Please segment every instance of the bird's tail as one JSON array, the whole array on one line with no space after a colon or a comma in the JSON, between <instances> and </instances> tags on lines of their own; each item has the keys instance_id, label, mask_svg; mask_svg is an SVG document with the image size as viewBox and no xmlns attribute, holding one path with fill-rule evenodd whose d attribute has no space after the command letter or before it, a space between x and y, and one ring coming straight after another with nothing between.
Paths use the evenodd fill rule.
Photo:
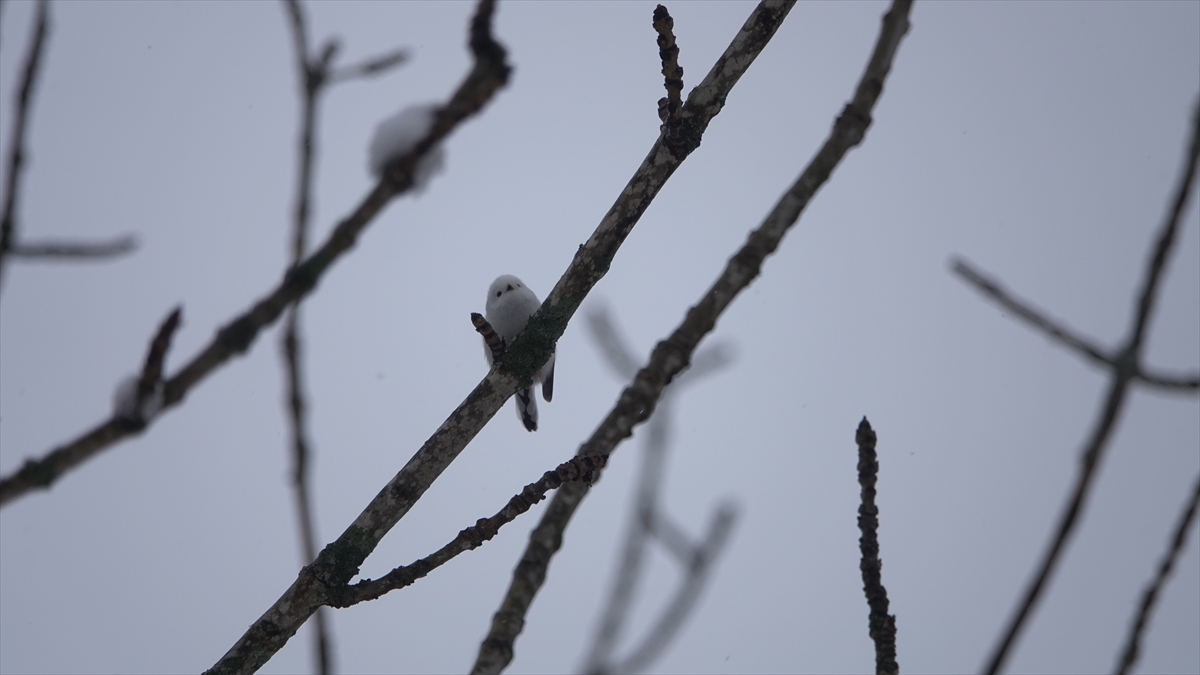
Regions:
<instances>
[{"instance_id":1,"label":"bird's tail","mask_svg":"<svg viewBox=\"0 0 1200 675\"><path fill-rule=\"evenodd\" d=\"M517 415L527 430L533 432L537 430L538 418L538 413L536 401L532 387L523 389L517 391L515 395Z\"/></svg>"}]
</instances>

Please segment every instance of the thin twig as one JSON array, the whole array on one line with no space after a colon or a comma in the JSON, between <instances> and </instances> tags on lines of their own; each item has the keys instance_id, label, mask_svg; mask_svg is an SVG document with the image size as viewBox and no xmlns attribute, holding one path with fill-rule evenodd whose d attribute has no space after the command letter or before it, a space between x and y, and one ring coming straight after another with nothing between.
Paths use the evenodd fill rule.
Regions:
<instances>
[{"instance_id":1,"label":"thin twig","mask_svg":"<svg viewBox=\"0 0 1200 675\"><path fill-rule=\"evenodd\" d=\"M298 79L301 86L301 119L298 152L299 157L290 260L290 266L298 265L306 253L310 216L313 168L316 146L316 115L318 100L324 89L329 64L336 52L336 42L328 42L318 59L312 60L309 53L307 23L300 0L285 0L285 8L290 19ZM299 308L297 300L288 311L280 347L284 363L286 395L291 444L293 494L295 499L297 524L300 534L302 565L312 564L317 554L317 543L309 467L312 452L307 433L306 415L307 407L303 383L302 348L299 332ZM316 672L326 675L333 670L332 642L327 609L318 609L315 614L313 652Z\"/></svg>"},{"instance_id":2,"label":"thin twig","mask_svg":"<svg viewBox=\"0 0 1200 675\"><path fill-rule=\"evenodd\" d=\"M25 148L28 115L50 24L48 0L40 0L20 86L14 106L14 128L9 150L7 179L3 208L0 218L0 282L2 282L4 261L8 257L37 260L100 260L120 256L136 249L136 239L130 234L109 241L95 242L47 241L31 243L19 242L16 229L17 205L25 162Z\"/></svg>"},{"instance_id":3,"label":"thin twig","mask_svg":"<svg viewBox=\"0 0 1200 675\"><path fill-rule=\"evenodd\" d=\"M640 645L633 649L630 655L612 670L616 672L634 672L643 670L659 657L682 627L700 597L714 563L727 542L736 520L736 509L730 504L722 504L714 514L704 541L694 549L689 566L685 568L685 573L672 600L667 604L659 619L648 632L646 637Z\"/></svg>"},{"instance_id":4,"label":"thin twig","mask_svg":"<svg viewBox=\"0 0 1200 675\"><path fill-rule=\"evenodd\" d=\"M1182 173L1147 268L1137 306L1136 318L1127 348L1129 354L1140 357L1145 334L1157 299L1157 289L1163 279L1168 258L1178 236L1196 178L1197 168L1200 163L1200 99L1193 106L1191 138ZM1133 363L1140 367L1140 358L1135 358Z\"/></svg>"},{"instance_id":5,"label":"thin twig","mask_svg":"<svg viewBox=\"0 0 1200 675\"><path fill-rule=\"evenodd\" d=\"M460 554L479 547L494 537L502 526L512 521L545 498L546 493L566 483L577 481L589 484L597 480L607 461L607 456L575 457L544 473L538 481L527 485L498 512L489 518L481 518L472 526L464 529L449 543L434 553L409 565L396 568L377 580L366 580L330 591L329 606L342 608L376 599L391 591L406 587Z\"/></svg>"},{"instance_id":6,"label":"thin twig","mask_svg":"<svg viewBox=\"0 0 1200 675\"><path fill-rule=\"evenodd\" d=\"M673 19L665 7L659 3L654 10L652 24L654 29L658 34L657 40L664 79L664 86L668 95L658 101L658 111L664 135L673 138L678 127L680 111L682 107L683 69L678 63L679 50L673 31Z\"/></svg>"},{"instance_id":7,"label":"thin twig","mask_svg":"<svg viewBox=\"0 0 1200 675\"><path fill-rule=\"evenodd\" d=\"M44 46L49 27L49 0L40 0L23 71L19 92L14 104L14 124L9 150L3 211L0 215L0 283L2 279L4 259L15 246L15 221L20 182L24 167L27 119Z\"/></svg>"},{"instance_id":8,"label":"thin twig","mask_svg":"<svg viewBox=\"0 0 1200 675\"><path fill-rule=\"evenodd\" d=\"M66 448L39 460L28 459L21 468L0 481L0 505L7 503L19 496L36 489L46 489L63 474L86 460L89 455L78 449ZM180 324L181 308L176 306L160 325L149 345L143 367L138 379L138 384L132 409L138 411L151 393L161 385L161 373L174 333ZM137 416L123 416L115 414L96 429L86 439L90 445L141 432L149 421Z\"/></svg>"},{"instance_id":9,"label":"thin twig","mask_svg":"<svg viewBox=\"0 0 1200 675\"><path fill-rule=\"evenodd\" d=\"M302 376L301 343L298 336L299 307L293 307L288 314L282 345L284 359L289 419L292 441L292 484L296 505L297 523L300 533L302 564L308 564L315 560L317 553L317 541L312 503L309 464L311 449L306 430L306 405ZM332 672L332 643L326 610L318 610L316 614L314 656L318 672L324 674Z\"/></svg>"},{"instance_id":10,"label":"thin twig","mask_svg":"<svg viewBox=\"0 0 1200 675\"><path fill-rule=\"evenodd\" d=\"M10 246L9 255L14 257L34 259L72 259L101 260L118 256L134 251L137 244L136 237L132 235L124 235L109 241L91 242L48 241L30 243L26 242L15 243Z\"/></svg>"},{"instance_id":11,"label":"thin twig","mask_svg":"<svg viewBox=\"0 0 1200 675\"><path fill-rule=\"evenodd\" d=\"M896 632L895 615L888 615L889 603L881 578L882 563L879 557L878 528L878 508L875 503L876 492L875 487L878 470L875 433L864 415L856 433L856 442L858 446L858 475L861 488L861 502L858 513L858 526L862 533L860 540L861 557L860 568L863 577L864 591L869 607L869 634L875 645L876 674L881 675L898 675L899 667L896 658Z\"/></svg>"},{"instance_id":12,"label":"thin twig","mask_svg":"<svg viewBox=\"0 0 1200 675\"><path fill-rule=\"evenodd\" d=\"M170 348L174 334L180 325L182 316L182 307L177 305L161 324L150 345L138 383L138 402L144 401L159 384L163 377L166 356Z\"/></svg>"},{"instance_id":13,"label":"thin twig","mask_svg":"<svg viewBox=\"0 0 1200 675\"><path fill-rule=\"evenodd\" d=\"M897 0L883 19L881 33L853 100L843 108L826 143L756 231L752 231L746 244L729 261L723 274L690 310L682 324L654 349L650 359L578 454L609 453L632 432L633 427L649 418L665 386L686 367L691 354L701 339L714 329L716 320L738 294L759 274L764 259L776 249L783 237L847 151L862 141L902 36L907 32L911 1ZM544 579L550 560L560 547L564 530L588 488L572 484L557 492L534 531L500 608L494 615L489 633L481 646L472 673L499 673L512 661L514 641L523 628L525 615ZM730 66L736 53L746 60L759 52L792 5L763 2L757 7L721 60ZM689 110L697 94L694 89L681 114L686 129ZM514 342L514 350L531 329L527 328Z\"/></svg>"},{"instance_id":14,"label":"thin twig","mask_svg":"<svg viewBox=\"0 0 1200 675\"><path fill-rule=\"evenodd\" d=\"M1200 373L1184 374L1185 375L1156 373L1143 366L1136 375L1136 379L1150 386L1163 389L1169 389L1195 390L1200 389Z\"/></svg>"},{"instance_id":15,"label":"thin twig","mask_svg":"<svg viewBox=\"0 0 1200 675\"><path fill-rule=\"evenodd\" d=\"M1159 594L1173 570L1175 564L1183 550L1200 502L1200 474L1195 481L1189 498L1179 516L1170 543L1160 562L1154 579L1144 590L1142 601L1131 625L1120 659L1114 672L1120 675L1125 675L1135 666L1140 654L1140 642Z\"/></svg>"},{"instance_id":16,"label":"thin twig","mask_svg":"<svg viewBox=\"0 0 1200 675\"><path fill-rule=\"evenodd\" d=\"M397 49L365 60L359 63L339 68L330 72L327 78L329 83L337 83L380 75L406 62L410 57L409 50L402 48Z\"/></svg>"},{"instance_id":17,"label":"thin twig","mask_svg":"<svg viewBox=\"0 0 1200 675\"><path fill-rule=\"evenodd\" d=\"M613 577L612 586L601 614L601 619L583 667L583 672L595 674L612 671L613 654L625 626L644 567L645 553L649 540L647 521L653 517L653 511L657 502L666 450L672 397L669 388L648 426L646 438L642 445L642 459L635 496L634 509L629 521L618 565ZM630 349L620 337L607 311L602 308L594 308L585 315L592 334L608 364L622 380L629 380L637 374L638 364Z\"/></svg>"},{"instance_id":18,"label":"thin twig","mask_svg":"<svg viewBox=\"0 0 1200 675\"><path fill-rule=\"evenodd\" d=\"M1077 335L1074 331L1042 313L1026 302L1010 295L999 282L991 279L976 270L966 261L956 257L952 263L952 271L970 284L1024 321L1043 332L1048 336L1066 345L1079 354L1087 357L1105 366L1112 366L1115 360L1106 350L1096 345L1088 338Z\"/></svg>"},{"instance_id":19,"label":"thin twig","mask_svg":"<svg viewBox=\"0 0 1200 675\"><path fill-rule=\"evenodd\" d=\"M432 127L405 155L393 161L379 181L353 212L336 225L326 241L300 264L288 270L278 286L220 329L208 345L165 384L164 409L178 404L190 389L234 357L247 351L262 330L275 322L293 302L308 295L331 266L354 246L360 234L392 199L411 190L417 163L467 118L479 112L507 81L510 69L503 60L495 61L496 51L490 50L486 58L477 61L448 103L441 108ZM129 436L131 432L106 421L50 452L44 461L55 461L56 456L71 456L70 466L75 466L115 443ZM0 506L28 491L30 486L20 487L0 478ZM549 359L549 346L542 360ZM491 2L482 2L482 7L491 7ZM478 34L478 24L471 29ZM518 386L514 378L513 391Z\"/></svg>"},{"instance_id":20,"label":"thin twig","mask_svg":"<svg viewBox=\"0 0 1200 675\"><path fill-rule=\"evenodd\" d=\"M1155 301L1154 295L1162 277L1190 196L1200 154L1200 104L1193 113L1193 122L1185 162L1166 218L1159 232L1152 255L1146 266L1142 288L1128 337L1111 364L1111 382L1098 419L1090 433L1080 457L1080 466L1071 495L1059 518L1054 537L1045 551L1017 607L1004 630L985 666L984 672L993 675L1001 671L1026 621L1030 617L1064 550L1085 507L1096 474L1112 432L1120 415L1131 381L1137 379L1140 372L1145 329Z\"/></svg>"},{"instance_id":21,"label":"thin twig","mask_svg":"<svg viewBox=\"0 0 1200 675\"><path fill-rule=\"evenodd\" d=\"M584 672L603 673L617 670L613 654L628 617L645 561L645 550L653 534L678 558L687 576L697 552L703 550L703 545L693 545L687 536L661 511L660 500L671 419L672 402L680 385L728 364L729 358L723 346L718 343L698 352L691 368L679 376L665 392L647 426L642 447L642 464L639 472L633 513L627 528L621 556L601 618L584 666ZM593 307L586 317L593 336L609 364L621 379L627 380L636 375L638 367L631 350L620 336L606 309ZM666 644L653 643L652 649L634 650L653 660ZM681 623L687 615L667 612ZM664 628L654 634L671 636L675 633Z\"/></svg>"}]
</instances>

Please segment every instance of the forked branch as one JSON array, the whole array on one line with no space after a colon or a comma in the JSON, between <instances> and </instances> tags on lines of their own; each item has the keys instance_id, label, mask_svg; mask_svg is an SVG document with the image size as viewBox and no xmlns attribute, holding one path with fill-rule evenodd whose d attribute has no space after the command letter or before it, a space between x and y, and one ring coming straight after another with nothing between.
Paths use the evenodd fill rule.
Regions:
<instances>
[{"instance_id":1,"label":"forked branch","mask_svg":"<svg viewBox=\"0 0 1200 675\"><path fill-rule=\"evenodd\" d=\"M717 318L760 272L764 259L771 254L842 158L853 147L862 141L900 42L908 27L909 1L897 0L884 17L880 36L851 102L844 107L824 145L758 228L749 234L748 241L729 261L723 273L688 312L682 324L654 349L648 364L643 367L577 455L609 454L641 423L651 415L665 386L686 367L699 341L714 329ZM544 580L550 562L561 545L563 532L588 488L572 484L557 492L534 531L515 573L505 598L493 618L491 628L479 651L472 673L499 673L512 661L514 641L524 626L524 617ZM790 9L791 4L763 2L757 7L709 77L724 64L754 58ZM689 97L682 112L685 128L693 101L699 99L696 88ZM514 341L514 349L522 342L529 328ZM565 285L561 281L555 292Z\"/></svg>"},{"instance_id":2,"label":"forked branch","mask_svg":"<svg viewBox=\"0 0 1200 675\"><path fill-rule=\"evenodd\" d=\"M1105 400L1080 454L1080 466L1068 500L1059 517L1054 534L984 668L989 675L1000 672L1048 583L1084 510L1105 450L1114 431L1132 382L1138 379L1148 384L1179 382L1184 378L1146 377L1142 362L1145 333L1172 248L1177 239L1196 176L1200 153L1200 103L1194 111L1184 164L1169 207L1143 274L1142 288L1123 346L1110 355L1094 349L1095 355L1085 350L1087 342L1042 317L1039 313L1001 292L995 283L980 283L981 276L963 263L956 263L955 271L984 292L1048 335L1108 367L1111 379Z\"/></svg>"}]
</instances>

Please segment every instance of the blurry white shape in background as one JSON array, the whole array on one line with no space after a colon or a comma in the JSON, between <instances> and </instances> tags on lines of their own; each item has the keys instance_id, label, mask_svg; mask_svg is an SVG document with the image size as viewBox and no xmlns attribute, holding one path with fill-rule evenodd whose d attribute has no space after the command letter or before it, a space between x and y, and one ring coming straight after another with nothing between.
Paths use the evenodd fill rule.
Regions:
<instances>
[{"instance_id":1,"label":"blurry white shape in background","mask_svg":"<svg viewBox=\"0 0 1200 675\"><path fill-rule=\"evenodd\" d=\"M368 168L372 176L379 178L390 162L408 152L432 127L439 106L435 102L409 106L382 121L377 127L369 148ZM432 176L442 170L444 163L444 151L440 144L433 148L418 164L413 177L413 188L417 193L423 190Z\"/></svg>"}]
</instances>

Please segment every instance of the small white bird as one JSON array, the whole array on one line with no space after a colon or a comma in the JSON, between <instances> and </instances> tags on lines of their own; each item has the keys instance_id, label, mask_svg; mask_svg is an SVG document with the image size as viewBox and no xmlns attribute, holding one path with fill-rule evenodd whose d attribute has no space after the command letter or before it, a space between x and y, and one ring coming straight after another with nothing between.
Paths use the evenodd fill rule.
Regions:
<instances>
[{"instance_id":1,"label":"small white bird","mask_svg":"<svg viewBox=\"0 0 1200 675\"><path fill-rule=\"evenodd\" d=\"M508 346L523 329L528 320L540 306L537 296L516 277L511 275L502 275L492 282L487 293L485 317L496 333ZM537 431L538 409L531 387L516 392L517 415L528 431ZM541 384L543 398L548 402L552 401L555 357L552 353L550 359L533 378L533 382ZM484 351L489 367L493 362L493 355L485 342Z\"/></svg>"}]
</instances>

